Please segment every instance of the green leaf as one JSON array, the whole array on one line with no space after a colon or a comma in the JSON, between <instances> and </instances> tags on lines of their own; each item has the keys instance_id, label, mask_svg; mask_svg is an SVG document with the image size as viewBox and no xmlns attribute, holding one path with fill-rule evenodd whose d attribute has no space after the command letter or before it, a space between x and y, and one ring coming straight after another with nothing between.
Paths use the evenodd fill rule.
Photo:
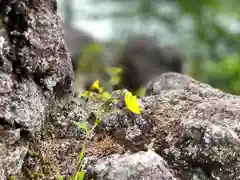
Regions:
<instances>
[{"instance_id":1,"label":"green leaf","mask_svg":"<svg viewBox=\"0 0 240 180\"><path fill-rule=\"evenodd\" d=\"M81 93L79 93L78 97L81 98L87 98L91 97L91 92L89 91L85 91Z\"/></svg>"},{"instance_id":2,"label":"green leaf","mask_svg":"<svg viewBox=\"0 0 240 180\"><path fill-rule=\"evenodd\" d=\"M84 180L84 174L85 176L84 170L85 169L81 168L81 171L76 173L75 178L74 176L74 180Z\"/></svg>"},{"instance_id":3,"label":"green leaf","mask_svg":"<svg viewBox=\"0 0 240 180\"><path fill-rule=\"evenodd\" d=\"M77 65L79 71L83 72L87 72L94 71L94 72L98 70L103 66L100 65L102 65L101 61L99 61L100 55L101 57L101 53L103 50L103 46L100 44L95 42L91 42L93 43L87 44L82 48L80 52L82 52L80 57L79 58L78 63L78 67ZM99 64L100 62L101 64Z\"/></svg>"},{"instance_id":4,"label":"green leaf","mask_svg":"<svg viewBox=\"0 0 240 180\"><path fill-rule=\"evenodd\" d=\"M145 87L141 87L136 91L136 95L140 97L144 97L146 94L146 88Z\"/></svg>"},{"instance_id":5,"label":"green leaf","mask_svg":"<svg viewBox=\"0 0 240 180\"><path fill-rule=\"evenodd\" d=\"M101 120L98 118L96 118L94 125L95 126L97 126L100 122Z\"/></svg>"},{"instance_id":6,"label":"green leaf","mask_svg":"<svg viewBox=\"0 0 240 180\"><path fill-rule=\"evenodd\" d=\"M104 100L109 100L107 99L111 98L111 94L108 92L103 92L101 96L101 99Z\"/></svg>"},{"instance_id":7,"label":"green leaf","mask_svg":"<svg viewBox=\"0 0 240 180\"><path fill-rule=\"evenodd\" d=\"M109 73L111 75L117 75L122 72L122 69L117 67L108 67L110 68L106 68L107 73Z\"/></svg>"},{"instance_id":8,"label":"green leaf","mask_svg":"<svg viewBox=\"0 0 240 180\"><path fill-rule=\"evenodd\" d=\"M74 124L79 127L83 130L86 132L84 133L88 133L89 132L87 124L85 121L81 122L79 122L73 121Z\"/></svg>"},{"instance_id":9,"label":"green leaf","mask_svg":"<svg viewBox=\"0 0 240 180\"><path fill-rule=\"evenodd\" d=\"M79 153L78 163L80 163L83 158L85 150L85 144L82 144L82 148L80 154Z\"/></svg>"},{"instance_id":10,"label":"green leaf","mask_svg":"<svg viewBox=\"0 0 240 180\"><path fill-rule=\"evenodd\" d=\"M110 80L110 83L113 85L118 85L120 82L120 77L118 76L112 76Z\"/></svg>"},{"instance_id":11,"label":"green leaf","mask_svg":"<svg viewBox=\"0 0 240 180\"><path fill-rule=\"evenodd\" d=\"M58 177L58 180L63 180L63 178L60 174Z\"/></svg>"}]
</instances>

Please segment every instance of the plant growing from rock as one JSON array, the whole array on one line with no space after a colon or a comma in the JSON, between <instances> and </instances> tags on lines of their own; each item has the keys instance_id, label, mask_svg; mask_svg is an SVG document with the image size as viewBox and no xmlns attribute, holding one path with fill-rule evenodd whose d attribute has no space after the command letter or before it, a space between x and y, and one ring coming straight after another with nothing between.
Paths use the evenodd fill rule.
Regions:
<instances>
[{"instance_id":1,"label":"plant growing from rock","mask_svg":"<svg viewBox=\"0 0 240 180\"><path fill-rule=\"evenodd\" d=\"M87 146L87 140L91 138L94 131L97 126L101 121L103 118L111 114L120 112L122 110L118 109L114 109L110 111L108 110L110 109L109 104L112 102L117 102L121 99L113 97L112 96L109 92L108 92L103 89L99 84L99 80L96 80L92 85L89 91L85 91L79 95L80 97L86 101L90 100L91 101L99 100L103 102L100 108L96 108L93 113L94 115L95 120L93 126L89 128L87 120L82 115L83 119L79 122L74 122L76 121L72 122L77 126L84 132L85 136L85 138L82 144L81 152L79 154L77 164L77 171L73 177L70 179L75 180L83 180L84 178L84 158L85 150ZM141 109L138 100L136 96L133 96L131 92L124 93L126 94L121 93L122 96L124 96L124 101L126 106L125 111L126 109L136 114L140 114L141 113ZM62 176L59 176L59 180L63 179Z\"/></svg>"}]
</instances>

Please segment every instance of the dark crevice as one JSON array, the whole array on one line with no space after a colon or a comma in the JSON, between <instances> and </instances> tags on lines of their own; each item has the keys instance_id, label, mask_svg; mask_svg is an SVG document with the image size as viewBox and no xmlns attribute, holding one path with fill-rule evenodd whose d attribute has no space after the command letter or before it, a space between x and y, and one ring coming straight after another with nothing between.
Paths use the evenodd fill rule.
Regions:
<instances>
[{"instance_id":1,"label":"dark crevice","mask_svg":"<svg viewBox=\"0 0 240 180\"><path fill-rule=\"evenodd\" d=\"M29 139L31 137L30 132L24 129L21 129L20 133L20 137L21 137L25 139Z\"/></svg>"},{"instance_id":2,"label":"dark crevice","mask_svg":"<svg viewBox=\"0 0 240 180\"><path fill-rule=\"evenodd\" d=\"M5 118L0 118L0 125L5 129L10 129L13 125L7 121L6 120Z\"/></svg>"},{"instance_id":3,"label":"dark crevice","mask_svg":"<svg viewBox=\"0 0 240 180\"><path fill-rule=\"evenodd\" d=\"M28 1L20 0L11 0L7 1L3 1L1 8L1 13L3 17L3 23L8 33L9 38L13 46L12 45L12 50L16 57L14 58L13 65L13 71L16 75L20 77L22 75L27 74L27 70L23 67L22 67L20 59L22 59L23 58L19 56L21 48L25 46L29 46L29 42L28 42L23 34L26 30L27 30L28 26L26 19L26 14L25 10L26 2Z\"/></svg>"},{"instance_id":4,"label":"dark crevice","mask_svg":"<svg viewBox=\"0 0 240 180\"><path fill-rule=\"evenodd\" d=\"M21 128L22 129L27 128L22 125L16 122L12 122L14 123L12 124L4 118L0 118L0 125L5 129L17 129Z\"/></svg>"},{"instance_id":5,"label":"dark crevice","mask_svg":"<svg viewBox=\"0 0 240 180\"><path fill-rule=\"evenodd\" d=\"M27 130L26 129L28 128L16 122L12 123L14 124L9 123L6 119L2 118L0 118L0 124L3 128L5 130L9 130L20 129L20 137L26 139L30 138L31 136L30 137L30 132Z\"/></svg>"}]
</instances>

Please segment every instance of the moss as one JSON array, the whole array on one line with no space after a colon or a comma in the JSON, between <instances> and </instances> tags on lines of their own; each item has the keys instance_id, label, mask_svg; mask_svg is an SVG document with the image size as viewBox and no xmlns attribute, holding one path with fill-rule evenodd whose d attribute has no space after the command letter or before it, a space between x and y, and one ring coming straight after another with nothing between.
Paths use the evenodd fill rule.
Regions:
<instances>
[{"instance_id":1,"label":"moss","mask_svg":"<svg viewBox=\"0 0 240 180\"><path fill-rule=\"evenodd\" d=\"M25 166L23 166L22 169L24 173L24 175L28 178L32 178L33 177L30 169Z\"/></svg>"},{"instance_id":2,"label":"moss","mask_svg":"<svg viewBox=\"0 0 240 180\"><path fill-rule=\"evenodd\" d=\"M9 176L8 180L14 180L15 178L15 176Z\"/></svg>"},{"instance_id":3,"label":"moss","mask_svg":"<svg viewBox=\"0 0 240 180\"><path fill-rule=\"evenodd\" d=\"M30 170L31 169L24 166L23 168L23 172L24 172L26 177L29 178L37 180L42 177L44 177L44 174L40 171L33 172Z\"/></svg>"},{"instance_id":4,"label":"moss","mask_svg":"<svg viewBox=\"0 0 240 180\"><path fill-rule=\"evenodd\" d=\"M39 154L37 152L31 151L29 148L26 155L28 156L35 157L39 157Z\"/></svg>"},{"instance_id":5,"label":"moss","mask_svg":"<svg viewBox=\"0 0 240 180\"><path fill-rule=\"evenodd\" d=\"M36 171L34 168L28 167L26 163L23 164L23 166L22 170L24 174L24 176L28 179L32 179L37 180L43 177L47 177L54 176L54 175L57 171L57 167L53 162L52 164L43 158L40 151L39 142L35 140L30 144L29 149L25 158L29 157L27 156L33 157L37 165L35 166L39 166L38 170Z\"/></svg>"}]
</instances>

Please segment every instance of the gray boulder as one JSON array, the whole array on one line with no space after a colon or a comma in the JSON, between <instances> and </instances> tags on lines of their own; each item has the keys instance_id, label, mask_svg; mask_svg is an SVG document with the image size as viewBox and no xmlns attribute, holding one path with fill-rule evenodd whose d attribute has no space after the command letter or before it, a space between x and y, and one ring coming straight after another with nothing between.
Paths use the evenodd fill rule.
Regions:
<instances>
[{"instance_id":1,"label":"gray boulder","mask_svg":"<svg viewBox=\"0 0 240 180\"><path fill-rule=\"evenodd\" d=\"M97 180L113 180L111 179L120 180L130 180L128 179L135 180L176 180L173 175L171 171L165 161L157 154L150 150L146 152L142 151L134 154L126 153L122 155L116 154L111 155L105 158L100 159L96 159L92 158L91 160L93 165L88 166L87 170L90 175L93 171L95 174L95 176L91 177L88 175L88 179L93 178Z\"/></svg>"}]
</instances>

